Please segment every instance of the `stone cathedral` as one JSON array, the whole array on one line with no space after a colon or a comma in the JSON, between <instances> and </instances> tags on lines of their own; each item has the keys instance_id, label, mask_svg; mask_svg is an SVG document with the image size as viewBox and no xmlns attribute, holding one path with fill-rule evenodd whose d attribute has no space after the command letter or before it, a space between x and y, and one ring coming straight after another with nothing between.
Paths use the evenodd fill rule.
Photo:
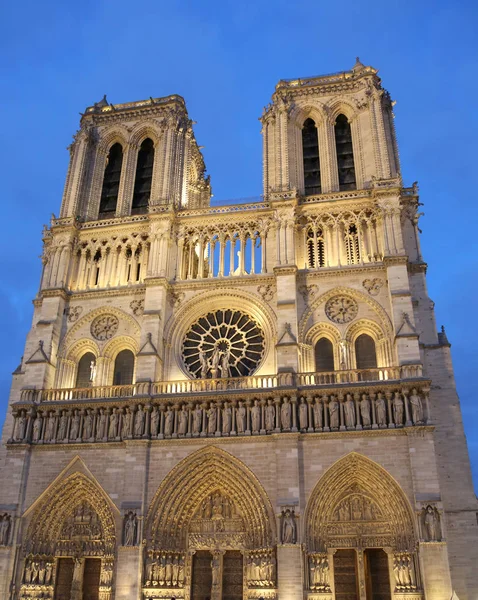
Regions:
<instances>
[{"instance_id":1,"label":"stone cathedral","mask_svg":"<svg viewBox=\"0 0 478 600\"><path fill-rule=\"evenodd\" d=\"M10 600L445 600L478 598L478 512L448 343L444 330L438 332L426 284L426 264L420 250L418 187L402 185L391 98L374 69L357 61L350 71L310 78L280 81L261 117L263 148L263 195L255 203L211 206L211 185L183 98L177 95L112 105L105 98L84 111L73 141L60 214L44 230L41 281L22 361L14 373L1 450L0 531L0 597Z\"/></svg>"}]
</instances>

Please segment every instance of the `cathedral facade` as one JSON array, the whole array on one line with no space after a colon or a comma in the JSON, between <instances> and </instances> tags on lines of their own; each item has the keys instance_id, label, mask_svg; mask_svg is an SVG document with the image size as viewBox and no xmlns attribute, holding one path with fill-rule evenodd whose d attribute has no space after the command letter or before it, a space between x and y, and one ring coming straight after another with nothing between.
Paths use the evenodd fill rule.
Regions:
<instances>
[{"instance_id":1,"label":"cathedral facade","mask_svg":"<svg viewBox=\"0 0 478 600\"><path fill-rule=\"evenodd\" d=\"M12 600L261 600L450 600L454 591L461 600L478 598L478 511L446 334L436 328L433 304L426 290L426 265L420 251L418 188L402 186L391 99L374 69L357 62L350 71L307 79L281 80L262 116L264 197L253 203L211 207L211 185L183 98L176 96L113 105L104 100L85 110L73 141L60 215L43 232L43 271L21 365L15 370L1 448L0 533L0 597Z\"/></svg>"}]
</instances>

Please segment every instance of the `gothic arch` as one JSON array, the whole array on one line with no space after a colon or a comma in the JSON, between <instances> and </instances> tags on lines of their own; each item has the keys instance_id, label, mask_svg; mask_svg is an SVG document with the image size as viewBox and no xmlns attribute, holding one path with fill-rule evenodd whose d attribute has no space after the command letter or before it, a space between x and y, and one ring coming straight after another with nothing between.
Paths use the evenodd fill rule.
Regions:
<instances>
[{"instance_id":1,"label":"gothic arch","mask_svg":"<svg viewBox=\"0 0 478 600\"><path fill-rule=\"evenodd\" d=\"M388 366L394 362L392 358L393 353L390 340L379 324L369 319L363 319L352 322L347 329L344 336L347 342L349 350L351 354L352 364L356 364L355 347L355 341L361 334L365 334L371 337L375 343L378 367L383 367Z\"/></svg>"},{"instance_id":2,"label":"gothic arch","mask_svg":"<svg viewBox=\"0 0 478 600\"><path fill-rule=\"evenodd\" d=\"M334 351L334 364L340 364L339 351L339 344L341 337L339 330L331 324L323 322L320 322L315 324L306 332L305 337L304 351L302 355L301 371L306 372L315 372L315 345L320 338L326 338L332 343Z\"/></svg>"},{"instance_id":3,"label":"gothic arch","mask_svg":"<svg viewBox=\"0 0 478 600\"><path fill-rule=\"evenodd\" d=\"M315 104L308 102L306 103L295 104L291 111L290 119L294 124L300 128L302 128L305 120L309 118L313 119L317 127L326 121L326 113L322 104Z\"/></svg>"},{"instance_id":4,"label":"gothic arch","mask_svg":"<svg viewBox=\"0 0 478 600\"><path fill-rule=\"evenodd\" d=\"M150 138L153 142L156 151L161 139L161 132L160 127L151 122L141 122L134 128L130 136L129 143L139 148L141 144L146 138Z\"/></svg>"},{"instance_id":5,"label":"gothic arch","mask_svg":"<svg viewBox=\"0 0 478 600\"><path fill-rule=\"evenodd\" d=\"M136 356L139 351L139 347L137 343L134 339L129 336L119 336L115 337L106 344L103 350L102 356L114 360L120 351L124 350L130 350Z\"/></svg>"},{"instance_id":6,"label":"gothic arch","mask_svg":"<svg viewBox=\"0 0 478 600\"><path fill-rule=\"evenodd\" d=\"M100 353L98 346L92 339L86 338L85 339L81 339L74 343L68 350L65 357L66 359L77 363L80 359L85 353L89 352L93 353L97 358Z\"/></svg>"},{"instance_id":7,"label":"gothic arch","mask_svg":"<svg viewBox=\"0 0 478 600\"><path fill-rule=\"evenodd\" d=\"M305 514L305 535L308 552L324 551L329 548L352 547L387 547L395 551L413 551L416 543L416 536L413 511L408 500L399 484L384 468L365 456L352 452L339 460L330 467L315 486L308 501ZM341 506L355 498L364 506L368 504L370 518L355 518L351 512L349 519L340 517Z\"/></svg>"},{"instance_id":8,"label":"gothic arch","mask_svg":"<svg viewBox=\"0 0 478 600\"><path fill-rule=\"evenodd\" d=\"M224 492L232 499L242 514L246 528L246 544L250 549L272 547L276 542L275 519L271 503L263 487L257 478L244 463L227 452L217 447L208 447L197 451L185 458L169 472L157 491L149 509L146 521L149 538L154 547L185 548L188 526L195 513L205 499L215 491Z\"/></svg>"},{"instance_id":9,"label":"gothic arch","mask_svg":"<svg viewBox=\"0 0 478 600\"><path fill-rule=\"evenodd\" d=\"M351 101L344 98L336 99L326 105L330 124L334 125L338 115L342 114L351 122L355 119L358 114L356 108Z\"/></svg>"},{"instance_id":10,"label":"gothic arch","mask_svg":"<svg viewBox=\"0 0 478 600\"><path fill-rule=\"evenodd\" d=\"M126 128L120 125L116 125L100 133L100 138L98 144L98 148L102 150L107 153L113 144L118 143L122 145L123 151L123 155L126 151L126 146L127 148L129 134Z\"/></svg>"}]
</instances>

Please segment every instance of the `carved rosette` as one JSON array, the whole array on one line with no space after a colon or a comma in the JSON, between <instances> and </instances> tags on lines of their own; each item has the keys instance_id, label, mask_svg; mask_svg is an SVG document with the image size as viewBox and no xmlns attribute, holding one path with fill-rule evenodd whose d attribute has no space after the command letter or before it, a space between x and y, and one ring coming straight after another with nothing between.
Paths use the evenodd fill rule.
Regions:
<instances>
[{"instance_id":1,"label":"carved rosette","mask_svg":"<svg viewBox=\"0 0 478 600\"><path fill-rule=\"evenodd\" d=\"M330 320L338 324L344 324L350 322L357 316L358 310L358 305L355 300L347 296L334 296L328 300L325 306L325 313Z\"/></svg>"},{"instance_id":2,"label":"carved rosette","mask_svg":"<svg viewBox=\"0 0 478 600\"><path fill-rule=\"evenodd\" d=\"M99 341L103 341L111 339L116 333L118 329L119 324L119 320L115 315L111 314L103 314L95 318L91 324L90 330L93 337Z\"/></svg>"}]
</instances>

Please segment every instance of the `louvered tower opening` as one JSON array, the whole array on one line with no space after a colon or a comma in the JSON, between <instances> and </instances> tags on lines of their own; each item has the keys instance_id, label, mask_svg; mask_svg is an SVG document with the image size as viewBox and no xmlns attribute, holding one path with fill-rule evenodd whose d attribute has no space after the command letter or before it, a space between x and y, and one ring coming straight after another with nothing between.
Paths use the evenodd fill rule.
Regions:
<instances>
[{"instance_id":1,"label":"louvered tower opening","mask_svg":"<svg viewBox=\"0 0 478 600\"><path fill-rule=\"evenodd\" d=\"M339 186L339 190L351 190L356 189L356 181L354 161L352 139L351 128L347 118L343 115L339 115L336 120L335 129L335 134L337 161L338 168Z\"/></svg>"},{"instance_id":2,"label":"louvered tower opening","mask_svg":"<svg viewBox=\"0 0 478 600\"><path fill-rule=\"evenodd\" d=\"M303 164L304 170L304 191L305 195L313 195L321 193L320 160L319 159L318 132L314 121L309 118L304 123L302 131Z\"/></svg>"},{"instance_id":3,"label":"louvered tower opening","mask_svg":"<svg viewBox=\"0 0 478 600\"><path fill-rule=\"evenodd\" d=\"M123 159L123 150L121 144L115 143L110 149L104 174L99 213L99 219L111 217L115 215L118 199L120 182Z\"/></svg>"},{"instance_id":4,"label":"louvered tower opening","mask_svg":"<svg viewBox=\"0 0 478 600\"><path fill-rule=\"evenodd\" d=\"M154 157L154 145L151 139L147 138L142 143L138 155L135 181L132 206L132 214L141 214L147 212L151 192Z\"/></svg>"}]
</instances>

